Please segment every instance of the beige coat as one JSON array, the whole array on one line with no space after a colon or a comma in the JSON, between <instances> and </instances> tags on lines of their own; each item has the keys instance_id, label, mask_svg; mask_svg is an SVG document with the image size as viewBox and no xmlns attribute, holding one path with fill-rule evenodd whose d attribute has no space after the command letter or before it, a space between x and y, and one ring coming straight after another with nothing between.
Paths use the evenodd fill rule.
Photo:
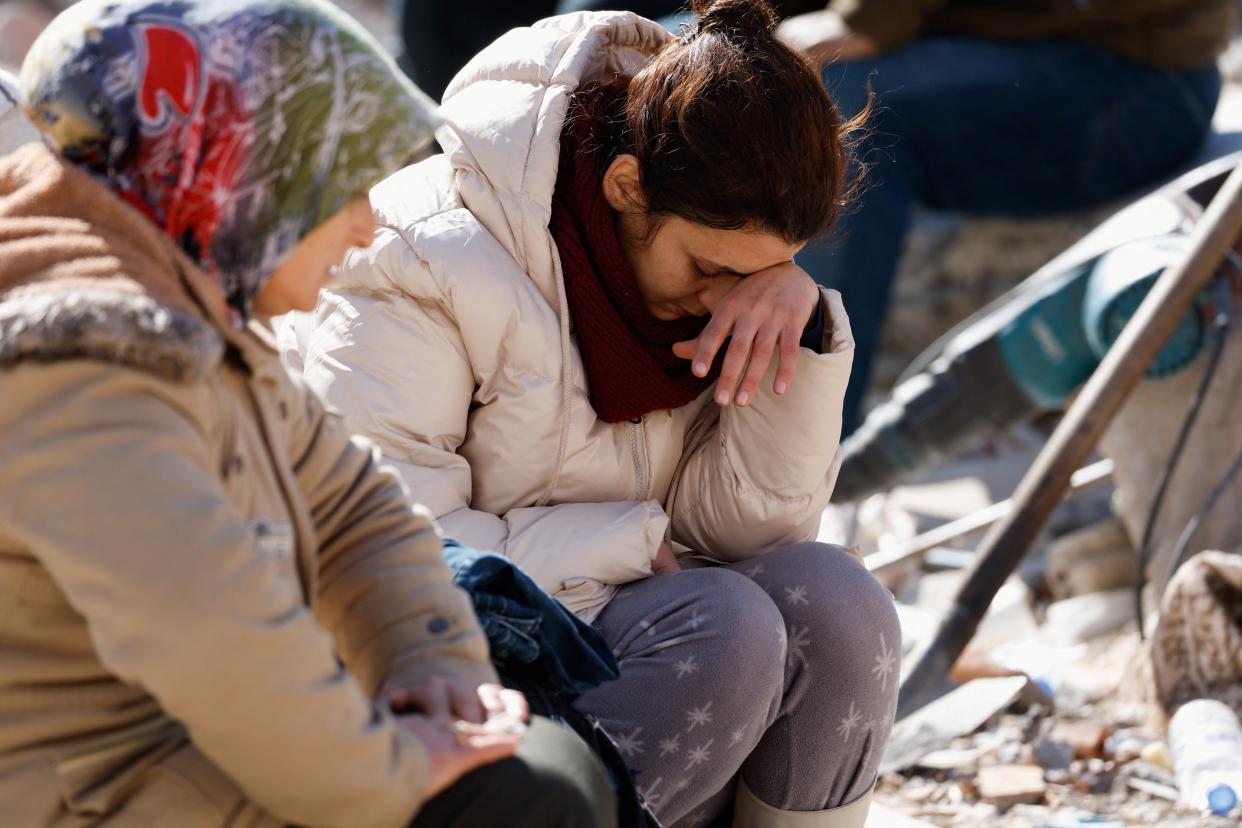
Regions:
<instances>
[{"instance_id":1,"label":"beige coat","mask_svg":"<svg viewBox=\"0 0 1242 828\"><path fill-rule=\"evenodd\" d=\"M437 135L446 153L400 172L373 189L372 200L381 228L373 247L352 256L313 316L296 319L281 335L309 384L345 413L351 427L377 441L419 501L434 510L447 534L478 548L498 550L519 563L543 588L590 620L621 584L648 576L654 554L670 529L673 541L727 561L750 556L772 545L813 539L836 476L842 402L854 346L838 295L824 292L832 329L822 355L802 350L792 387L781 399L771 393L772 370L751 407L719 410L706 394L693 404L621 424L603 423L590 407L581 356L572 335L557 249L548 228L562 125L571 92L581 84L610 75L635 72L670 37L663 28L629 13L579 13L510 32L470 62L449 87L441 112L448 122Z\"/></svg>"},{"instance_id":2,"label":"beige coat","mask_svg":"<svg viewBox=\"0 0 1242 828\"><path fill-rule=\"evenodd\" d=\"M443 673L492 678L486 647L465 595L452 586L431 516L408 505L398 479L377 464L379 457L285 372L259 330L240 332L226 326L221 292L150 223L90 178L34 143L0 161L0 650L0 823L9 826L243 826L264 825L405 826L424 798L429 774L427 753L374 698L382 686Z\"/></svg>"}]
</instances>

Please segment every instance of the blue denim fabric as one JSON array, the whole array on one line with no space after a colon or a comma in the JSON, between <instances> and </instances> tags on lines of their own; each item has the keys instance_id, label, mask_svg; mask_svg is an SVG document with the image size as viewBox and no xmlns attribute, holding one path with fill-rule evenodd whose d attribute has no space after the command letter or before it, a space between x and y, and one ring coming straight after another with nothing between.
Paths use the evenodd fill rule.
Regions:
<instances>
[{"instance_id":1,"label":"blue denim fabric","mask_svg":"<svg viewBox=\"0 0 1242 828\"><path fill-rule=\"evenodd\" d=\"M924 37L906 48L870 59L828 66L823 75L827 89L847 118L864 110L869 82L876 96L869 132L857 149L870 168L867 187L828 237L811 244L795 258L820 284L841 290L857 346L845 413L847 434L856 423L886 311L902 241L913 204L977 215L1036 216L1088 207L1120 198L1171 174L1192 157L1209 128L1221 84L1215 66L1187 73L1163 70L1130 62L1098 47L1069 41L1000 42L954 37Z\"/></svg>"},{"instance_id":2,"label":"blue denim fabric","mask_svg":"<svg viewBox=\"0 0 1242 828\"><path fill-rule=\"evenodd\" d=\"M575 697L619 676L619 666L602 636L545 593L513 563L497 554L469 549L450 539L444 540L444 556L453 572L454 582L468 593L487 637L493 661L499 671L509 677L534 681L544 690L563 697Z\"/></svg>"}]
</instances>

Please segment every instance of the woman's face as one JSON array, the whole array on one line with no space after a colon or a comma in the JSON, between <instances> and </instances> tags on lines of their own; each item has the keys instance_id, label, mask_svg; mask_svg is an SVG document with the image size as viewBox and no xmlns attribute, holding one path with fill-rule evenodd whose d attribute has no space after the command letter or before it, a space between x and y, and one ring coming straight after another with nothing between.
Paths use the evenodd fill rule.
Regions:
<instances>
[{"instance_id":1,"label":"woman's face","mask_svg":"<svg viewBox=\"0 0 1242 828\"><path fill-rule=\"evenodd\" d=\"M275 316L296 310L311 311L316 307L319 290L329 282L331 268L341 264L350 248L370 246L374 235L375 224L369 198L362 197L350 203L314 229L299 242L261 288L255 298L255 309L260 315Z\"/></svg>"},{"instance_id":2,"label":"woman's face","mask_svg":"<svg viewBox=\"0 0 1242 828\"><path fill-rule=\"evenodd\" d=\"M802 245L792 245L774 234L746 229L724 230L710 227L673 216L663 220L648 238L637 235L627 242L624 229L621 234L623 250L634 270L639 289L652 315L665 321L710 314L727 292L748 275L791 260ZM622 217L623 225L630 219Z\"/></svg>"},{"instance_id":3,"label":"woman's face","mask_svg":"<svg viewBox=\"0 0 1242 828\"><path fill-rule=\"evenodd\" d=\"M752 229L723 230L696 223L674 216L663 218L652 233L647 232L649 217L642 211L641 190L638 185L637 162L633 156L622 155L611 164L603 179L605 196L617 217L618 235L623 252L634 270L639 289L652 315L666 321L711 313L726 293L746 276L791 260L804 244L792 244L775 234Z\"/></svg>"}]
</instances>

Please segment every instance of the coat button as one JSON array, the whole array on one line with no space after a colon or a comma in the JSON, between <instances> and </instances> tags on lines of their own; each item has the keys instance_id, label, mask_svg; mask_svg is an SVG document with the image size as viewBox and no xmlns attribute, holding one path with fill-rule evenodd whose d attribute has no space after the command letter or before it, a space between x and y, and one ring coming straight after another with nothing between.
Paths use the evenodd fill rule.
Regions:
<instances>
[{"instance_id":1,"label":"coat button","mask_svg":"<svg viewBox=\"0 0 1242 828\"><path fill-rule=\"evenodd\" d=\"M427 629L430 633L438 635L444 633L449 627L449 622L445 619L441 617L436 617L427 623Z\"/></svg>"}]
</instances>

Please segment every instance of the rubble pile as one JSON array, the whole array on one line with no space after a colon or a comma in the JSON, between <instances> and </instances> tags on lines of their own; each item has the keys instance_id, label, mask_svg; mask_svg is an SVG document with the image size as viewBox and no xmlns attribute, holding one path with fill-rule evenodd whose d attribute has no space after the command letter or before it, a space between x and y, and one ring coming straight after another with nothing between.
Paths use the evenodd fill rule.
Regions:
<instances>
[{"instance_id":1,"label":"rubble pile","mask_svg":"<svg viewBox=\"0 0 1242 828\"><path fill-rule=\"evenodd\" d=\"M1180 804L1168 749L1149 720L1148 705L1131 699L1124 665L1135 663L1140 642L1134 630L1095 638L1080 661L1066 663L1057 689L1024 676L970 679L950 694L951 704L935 710L936 739L924 728L920 748L887 762L877 789L877 800L889 809L930 826L1003 826L1018 828L1160 826L1164 828L1212 828L1238 825L1242 812L1218 818ZM905 721L897 726L890 756L901 754L912 730ZM1111 687L1100 678L1110 671L1120 679ZM963 729L984 716L987 721L966 733ZM1079 672L1088 679L1079 686L1072 677Z\"/></svg>"},{"instance_id":2,"label":"rubble pile","mask_svg":"<svg viewBox=\"0 0 1242 828\"><path fill-rule=\"evenodd\" d=\"M1220 828L1242 824L1242 808L1220 818L1181 803L1162 721L1148 700L1148 661L1134 620L1133 585L1136 557L1121 521L1111 513L1115 492L1107 487L1066 503L1018 573L1001 590L950 677L956 686L942 697L895 725L877 788L878 809L868 828L916 828L920 825L1043 828L1157 826L1164 828ZM908 544L921 533L989 506L1028 468L1030 452L1038 447L1040 435L1033 430L1014 434L939 471L933 480L897 488L855 506L835 508L825 521L822 534L849 533L865 555ZM980 534L975 533L877 574L895 594L902 623L905 667L909 667L918 646L931 636L965 576Z\"/></svg>"}]
</instances>

